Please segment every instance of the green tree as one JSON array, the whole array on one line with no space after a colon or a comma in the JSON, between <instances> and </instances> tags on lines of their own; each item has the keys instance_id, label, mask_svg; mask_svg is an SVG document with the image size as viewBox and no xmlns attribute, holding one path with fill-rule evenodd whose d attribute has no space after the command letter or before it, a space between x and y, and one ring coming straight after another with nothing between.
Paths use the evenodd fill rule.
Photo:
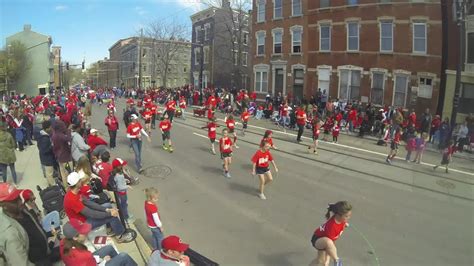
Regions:
<instances>
[{"instance_id":1,"label":"green tree","mask_svg":"<svg viewBox=\"0 0 474 266\"><path fill-rule=\"evenodd\" d=\"M30 64L27 57L26 52L27 49L25 45L19 41L14 41L7 45L7 47L0 51L0 75L6 84L5 87L6 88L8 84L14 83L19 80L24 73L30 68Z\"/></svg>"}]
</instances>

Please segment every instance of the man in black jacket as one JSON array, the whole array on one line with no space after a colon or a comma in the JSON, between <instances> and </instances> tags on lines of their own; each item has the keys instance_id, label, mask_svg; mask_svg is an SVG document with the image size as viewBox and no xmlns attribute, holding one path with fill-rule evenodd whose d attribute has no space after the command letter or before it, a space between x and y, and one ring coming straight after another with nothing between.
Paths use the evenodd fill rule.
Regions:
<instances>
[{"instance_id":1,"label":"man in black jacket","mask_svg":"<svg viewBox=\"0 0 474 266\"><path fill-rule=\"evenodd\" d=\"M37 137L37 144L41 163L44 168L44 172L48 182L49 186L55 185L55 182L53 174L54 172L55 157L53 151L50 137L51 131L51 121L47 120L42 123L42 129L39 133Z\"/></svg>"}]
</instances>

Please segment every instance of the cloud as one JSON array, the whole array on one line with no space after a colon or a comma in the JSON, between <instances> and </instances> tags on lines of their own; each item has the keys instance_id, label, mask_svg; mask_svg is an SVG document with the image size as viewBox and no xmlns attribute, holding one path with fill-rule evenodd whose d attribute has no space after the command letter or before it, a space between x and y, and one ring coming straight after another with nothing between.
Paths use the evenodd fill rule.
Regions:
<instances>
[{"instance_id":1,"label":"cloud","mask_svg":"<svg viewBox=\"0 0 474 266\"><path fill-rule=\"evenodd\" d=\"M64 5L58 5L53 8L57 11L62 11L68 9L68 6Z\"/></svg>"},{"instance_id":2,"label":"cloud","mask_svg":"<svg viewBox=\"0 0 474 266\"><path fill-rule=\"evenodd\" d=\"M134 9L137 14L141 16L145 15L149 12L147 11L142 7L140 6L136 6L135 9Z\"/></svg>"}]
</instances>

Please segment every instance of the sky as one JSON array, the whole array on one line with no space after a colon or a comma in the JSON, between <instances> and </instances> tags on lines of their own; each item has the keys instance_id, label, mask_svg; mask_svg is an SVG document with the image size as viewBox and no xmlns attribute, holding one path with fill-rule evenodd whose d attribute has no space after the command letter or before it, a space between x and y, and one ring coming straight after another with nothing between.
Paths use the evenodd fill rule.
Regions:
<instances>
[{"instance_id":1,"label":"sky","mask_svg":"<svg viewBox=\"0 0 474 266\"><path fill-rule=\"evenodd\" d=\"M52 0L0 0L0 47L5 48L5 38L23 30L24 24L31 24L32 31L51 36L54 45L62 47L61 55L63 61L67 61L73 64L80 64L85 58L86 66L109 55L108 50L114 43L120 39L138 35L139 29L156 20L172 23L176 21L187 25L191 29L190 15L200 10L200 0L64 0L60 1Z\"/></svg>"}]
</instances>

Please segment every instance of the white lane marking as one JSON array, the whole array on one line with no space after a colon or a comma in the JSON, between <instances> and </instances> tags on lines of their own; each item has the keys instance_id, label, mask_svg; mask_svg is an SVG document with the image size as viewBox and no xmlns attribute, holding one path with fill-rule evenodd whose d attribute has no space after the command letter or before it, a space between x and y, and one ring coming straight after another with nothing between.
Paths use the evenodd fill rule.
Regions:
<instances>
[{"instance_id":1,"label":"white lane marking","mask_svg":"<svg viewBox=\"0 0 474 266\"><path fill-rule=\"evenodd\" d=\"M207 139L208 139L208 137L197 133L193 132L194 135Z\"/></svg>"},{"instance_id":2,"label":"white lane marking","mask_svg":"<svg viewBox=\"0 0 474 266\"><path fill-rule=\"evenodd\" d=\"M337 146L344 148L350 149L363 152L372 154L385 157L388 155L383 153L382 153L364 149L345 145L337 143L335 143L320 141L320 143ZM451 171L471 176L474 176L474 173L462 171L463 170L459 170L452 168L450 168ZM298 135L294 134L285 132L277 130L273 130L271 131L284 135L296 137ZM251 127L263 130L267 130L267 128L251 125L249 123L248 127ZM431 167L435 166L434 164L426 163L422 162L421 165L429 166ZM312 140L312 139L308 137L302 136L303 139ZM399 157L394 157L397 159L401 160L405 160L405 158ZM225 121L222 119L218 119L216 120ZM193 113L186 112L186 113L191 114ZM241 124L238 122L236 122L236 124ZM195 133L194 134L198 135L200 134ZM204 137L205 136L201 135L200 136Z\"/></svg>"}]
</instances>

